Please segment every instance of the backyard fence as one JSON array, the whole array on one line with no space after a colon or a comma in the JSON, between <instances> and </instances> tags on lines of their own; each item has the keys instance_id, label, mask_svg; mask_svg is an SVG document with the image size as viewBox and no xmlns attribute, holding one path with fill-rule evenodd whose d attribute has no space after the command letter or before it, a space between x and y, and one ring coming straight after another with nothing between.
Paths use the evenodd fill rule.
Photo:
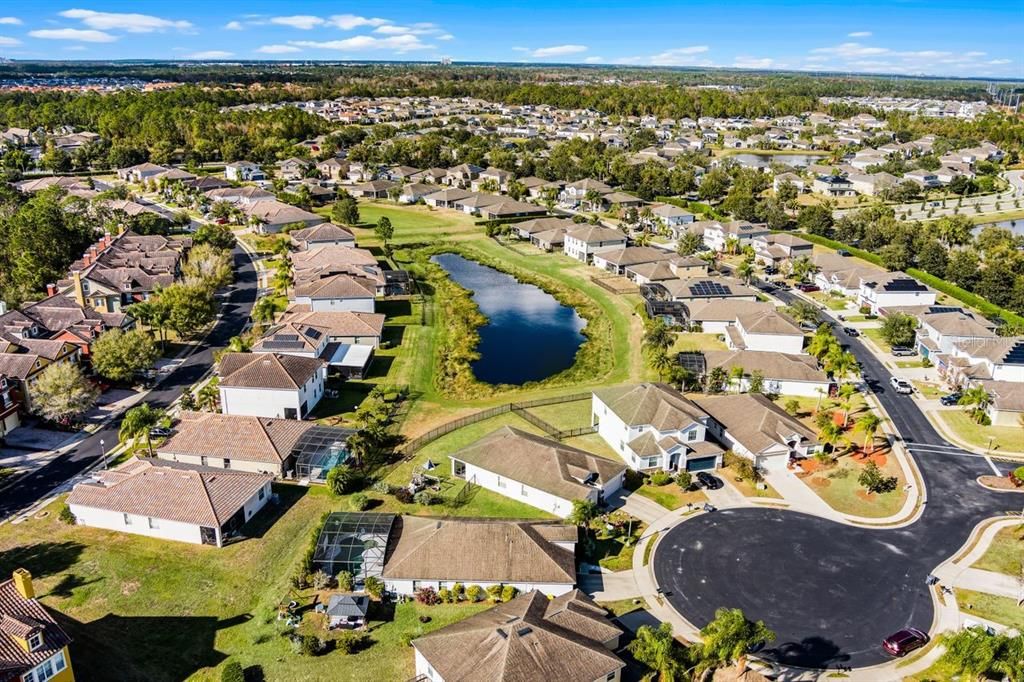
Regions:
<instances>
[{"instance_id":1,"label":"backyard fence","mask_svg":"<svg viewBox=\"0 0 1024 682\"><path fill-rule=\"evenodd\" d=\"M621 284L622 280L617 277L597 277L591 276L590 281L615 295L620 295L635 294L640 292L640 287L632 283ZM618 285L609 284L607 280L617 281L621 283Z\"/></svg>"},{"instance_id":2,"label":"backyard fence","mask_svg":"<svg viewBox=\"0 0 1024 682\"><path fill-rule=\"evenodd\" d=\"M565 430L559 429L526 411L530 408L591 399L591 393L581 393L554 397L514 403L508 403L484 410L453 420L431 430L403 444L398 451L406 461L422 448L441 437L466 426L504 414L514 412L528 422L536 426L553 438L562 439L595 432L595 427L591 426Z\"/></svg>"}]
</instances>

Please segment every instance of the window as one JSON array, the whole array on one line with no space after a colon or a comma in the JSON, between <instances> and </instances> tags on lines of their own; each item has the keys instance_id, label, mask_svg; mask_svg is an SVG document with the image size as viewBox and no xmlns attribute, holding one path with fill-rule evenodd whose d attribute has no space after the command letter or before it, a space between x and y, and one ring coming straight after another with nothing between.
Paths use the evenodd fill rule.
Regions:
<instances>
[{"instance_id":1,"label":"window","mask_svg":"<svg viewBox=\"0 0 1024 682\"><path fill-rule=\"evenodd\" d=\"M29 636L27 641L29 652L34 651L41 647L43 643L43 635L41 631L40 632L36 632Z\"/></svg>"},{"instance_id":2,"label":"window","mask_svg":"<svg viewBox=\"0 0 1024 682\"><path fill-rule=\"evenodd\" d=\"M611 672L606 676L606 680L609 681L614 680L616 677L616 672L614 671L612 672Z\"/></svg>"},{"instance_id":3,"label":"window","mask_svg":"<svg viewBox=\"0 0 1024 682\"><path fill-rule=\"evenodd\" d=\"M525 497L528 496L528 490L526 486L525 485L521 485L521 496Z\"/></svg>"},{"instance_id":4,"label":"window","mask_svg":"<svg viewBox=\"0 0 1024 682\"><path fill-rule=\"evenodd\" d=\"M506 484L504 480L499 476L497 478L497 487L500 488L505 488Z\"/></svg>"},{"instance_id":5,"label":"window","mask_svg":"<svg viewBox=\"0 0 1024 682\"><path fill-rule=\"evenodd\" d=\"M60 651L51 659L54 663L55 670L59 672L65 669L66 663L63 651Z\"/></svg>"},{"instance_id":6,"label":"window","mask_svg":"<svg viewBox=\"0 0 1024 682\"><path fill-rule=\"evenodd\" d=\"M123 516L124 526L128 526L132 525L132 521L130 515L124 512Z\"/></svg>"},{"instance_id":7,"label":"window","mask_svg":"<svg viewBox=\"0 0 1024 682\"><path fill-rule=\"evenodd\" d=\"M151 529L159 529L159 520L155 518L151 517L147 517L148 519L148 527Z\"/></svg>"},{"instance_id":8,"label":"window","mask_svg":"<svg viewBox=\"0 0 1024 682\"><path fill-rule=\"evenodd\" d=\"M208 457L204 455L202 456L201 457L201 466L208 466Z\"/></svg>"},{"instance_id":9,"label":"window","mask_svg":"<svg viewBox=\"0 0 1024 682\"><path fill-rule=\"evenodd\" d=\"M687 441L692 441L696 440L697 436L697 434L696 430L692 430L687 433Z\"/></svg>"},{"instance_id":10,"label":"window","mask_svg":"<svg viewBox=\"0 0 1024 682\"><path fill-rule=\"evenodd\" d=\"M231 460L227 458L226 457L223 461L225 470L226 469L230 469L231 467Z\"/></svg>"},{"instance_id":11,"label":"window","mask_svg":"<svg viewBox=\"0 0 1024 682\"><path fill-rule=\"evenodd\" d=\"M262 501L265 497L265 490L264 488L260 488L258 492L258 500Z\"/></svg>"}]
</instances>

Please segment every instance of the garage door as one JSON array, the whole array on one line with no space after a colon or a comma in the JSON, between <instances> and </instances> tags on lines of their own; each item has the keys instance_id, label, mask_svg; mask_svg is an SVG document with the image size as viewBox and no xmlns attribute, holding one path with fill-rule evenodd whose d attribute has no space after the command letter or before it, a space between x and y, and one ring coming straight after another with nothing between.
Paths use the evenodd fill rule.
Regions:
<instances>
[{"instance_id":1,"label":"garage door","mask_svg":"<svg viewBox=\"0 0 1024 682\"><path fill-rule=\"evenodd\" d=\"M712 470L715 468L717 457L713 456L712 457L708 457L689 459L686 462L686 470L691 472Z\"/></svg>"}]
</instances>

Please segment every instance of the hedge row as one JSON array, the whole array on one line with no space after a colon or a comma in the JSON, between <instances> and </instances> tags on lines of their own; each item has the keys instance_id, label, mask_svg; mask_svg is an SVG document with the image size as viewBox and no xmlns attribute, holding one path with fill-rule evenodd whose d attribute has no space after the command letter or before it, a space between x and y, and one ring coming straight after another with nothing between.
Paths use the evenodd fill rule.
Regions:
<instances>
[{"instance_id":1,"label":"hedge row","mask_svg":"<svg viewBox=\"0 0 1024 682\"><path fill-rule=\"evenodd\" d=\"M884 268L880 257L872 253L822 236L806 233L800 233L800 236L808 241L837 250L844 250L857 257Z\"/></svg>"}]
</instances>

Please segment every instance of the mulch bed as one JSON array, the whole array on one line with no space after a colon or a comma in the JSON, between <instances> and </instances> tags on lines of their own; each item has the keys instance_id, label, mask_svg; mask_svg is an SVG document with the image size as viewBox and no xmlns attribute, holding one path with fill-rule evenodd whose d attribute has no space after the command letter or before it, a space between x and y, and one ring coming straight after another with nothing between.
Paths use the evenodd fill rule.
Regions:
<instances>
[{"instance_id":1,"label":"mulch bed","mask_svg":"<svg viewBox=\"0 0 1024 682\"><path fill-rule=\"evenodd\" d=\"M1024 493L1024 487L1017 487L1008 477L988 475L979 477L979 482L984 486L994 489Z\"/></svg>"}]
</instances>

